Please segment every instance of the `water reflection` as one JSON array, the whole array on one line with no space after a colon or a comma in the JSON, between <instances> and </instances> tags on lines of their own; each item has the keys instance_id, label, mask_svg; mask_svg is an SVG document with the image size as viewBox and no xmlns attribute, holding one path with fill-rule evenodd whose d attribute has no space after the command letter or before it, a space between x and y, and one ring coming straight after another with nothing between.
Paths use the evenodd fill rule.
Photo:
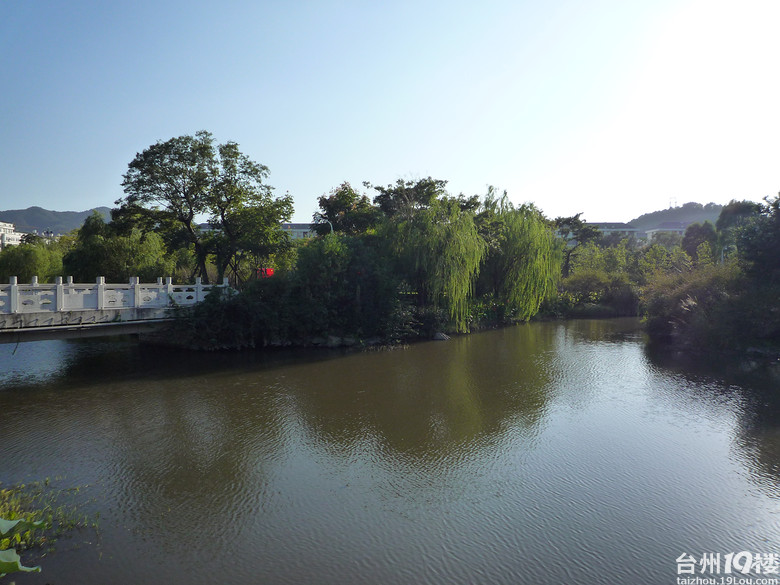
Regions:
<instances>
[{"instance_id":1,"label":"water reflection","mask_svg":"<svg viewBox=\"0 0 780 585\"><path fill-rule=\"evenodd\" d=\"M758 379L680 364L645 352L637 321L614 320L534 324L412 346L406 350L360 353L193 354L152 350L127 343L64 343L0 356L0 426L3 436L1 483L64 475L74 484L91 484L92 505L104 518L100 556L88 548L46 558L45 573L20 577L16 583L144 582L391 583L592 583L675 582L675 558L684 550L701 553L751 549L769 554L780 544L777 522L780 404L771 386Z\"/></svg>"},{"instance_id":2,"label":"water reflection","mask_svg":"<svg viewBox=\"0 0 780 585\"><path fill-rule=\"evenodd\" d=\"M549 330L529 327L504 329L482 338L479 334L455 339L448 343L429 343L414 347L412 351L398 351L350 356L336 363L327 362L302 366L286 378L284 384L295 396L298 408L313 439L339 453L348 453L369 436L380 443L383 453L401 454L427 462L459 456L465 446L468 456L479 457L478 448L511 426L514 432L522 431L530 438L542 419L547 398L546 390L550 375L548 352L553 341Z\"/></svg>"},{"instance_id":3,"label":"water reflection","mask_svg":"<svg viewBox=\"0 0 780 585\"><path fill-rule=\"evenodd\" d=\"M646 353L653 366L668 374L672 374L679 384L659 386L659 390L675 389L673 408L688 411L693 408L707 411L712 419L727 417L733 418L735 457L743 462L756 485L776 497L780 495L780 399L777 364L753 363L736 356L721 356L715 360L706 356L694 356L649 348Z\"/></svg>"}]
</instances>

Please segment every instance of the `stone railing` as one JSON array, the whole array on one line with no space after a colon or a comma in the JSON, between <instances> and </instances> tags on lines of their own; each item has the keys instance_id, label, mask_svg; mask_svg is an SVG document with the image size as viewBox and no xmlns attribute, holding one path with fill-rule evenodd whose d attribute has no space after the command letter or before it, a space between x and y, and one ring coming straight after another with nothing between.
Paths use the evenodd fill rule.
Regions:
<instances>
[{"instance_id":1,"label":"stone railing","mask_svg":"<svg viewBox=\"0 0 780 585\"><path fill-rule=\"evenodd\" d=\"M203 285L200 278L196 278L194 284L174 285L171 278L158 278L156 283L141 283L137 277L132 277L128 284L106 284L104 277L99 277L94 284L73 283L71 276L64 283L62 277L57 277L55 284L39 284L35 276L31 284L19 284L16 277L10 277L8 285L0 285L0 314L49 313L87 311L100 311L116 309L164 309L175 305L184 306L197 304L214 288L229 287L226 278L221 285Z\"/></svg>"}]
</instances>

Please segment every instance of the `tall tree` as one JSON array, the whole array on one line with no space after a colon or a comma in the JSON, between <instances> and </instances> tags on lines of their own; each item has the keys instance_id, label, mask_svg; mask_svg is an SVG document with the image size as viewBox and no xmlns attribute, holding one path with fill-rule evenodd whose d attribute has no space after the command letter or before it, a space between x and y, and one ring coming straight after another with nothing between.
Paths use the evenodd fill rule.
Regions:
<instances>
[{"instance_id":1,"label":"tall tree","mask_svg":"<svg viewBox=\"0 0 780 585\"><path fill-rule=\"evenodd\" d=\"M319 197L318 202L320 210L314 214L314 229L320 235L325 235L331 231L342 232L352 236L363 233L377 225L379 218L379 209L371 203L367 195L358 193L348 182L344 182L337 188L332 190L329 195L323 195Z\"/></svg>"},{"instance_id":2,"label":"tall tree","mask_svg":"<svg viewBox=\"0 0 780 585\"><path fill-rule=\"evenodd\" d=\"M696 262L699 260L698 255L699 246L705 243L709 245L710 255L715 251L717 240L717 236L715 228L711 222L706 221L703 224L697 223L690 224L686 229L682 239L681 246L686 253Z\"/></svg>"},{"instance_id":3,"label":"tall tree","mask_svg":"<svg viewBox=\"0 0 780 585\"><path fill-rule=\"evenodd\" d=\"M374 198L374 202L386 216L391 217L399 216L404 219L411 219L418 211L430 208L438 199L447 195L445 188L447 181L443 180L436 180L428 177L417 181L406 181L399 178L395 184L386 187L378 186L372 186L379 194Z\"/></svg>"},{"instance_id":4,"label":"tall tree","mask_svg":"<svg viewBox=\"0 0 780 585\"><path fill-rule=\"evenodd\" d=\"M251 160L240 152L235 142L228 142L219 146L213 163L215 179L206 196L206 205L210 214L209 221L215 230L211 232L209 240L215 253L219 280L230 267L234 274L239 277L241 261L250 253L255 257L269 256L287 243L287 236L280 226L281 222L288 221L293 211L293 201L289 194L279 197L272 196L273 188L263 182L269 175L268 168Z\"/></svg>"},{"instance_id":5,"label":"tall tree","mask_svg":"<svg viewBox=\"0 0 780 585\"><path fill-rule=\"evenodd\" d=\"M199 273L208 282L206 267L207 250L203 240L203 235L198 227L198 216L208 213L207 195L214 181L214 165L215 155L212 135L205 131L198 131L194 137L187 135L170 139L164 142L159 141L135 156L123 178L122 184L126 197L115 202L122 207L140 207L162 219L172 220L180 223L189 244L193 246L197 259Z\"/></svg>"},{"instance_id":6,"label":"tall tree","mask_svg":"<svg viewBox=\"0 0 780 585\"><path fill-rule=\"evenodd\" d=\"M288 195L278 198L271 196L272 188L264 183L268 175L268 168L252 161L240 152L235 141L215 146L213 136L207 131L199 131L193 136L187 135L156 143L137 155L131 163L122 183L126 197L117 201L117 205L132 210L142 209L147 222L155 221L161 224L175 222L181 226L182 234L195 253L197 260L197 272L208 282L206 263L209 253L215 253L218 273L220 277L231 265L236 266L242 242L246 242L249 234L259 229L246 219L253 216L266 222L263 226L267 242L284 243L279 224L292 215L292 198ZM198 222L204 216L208 218L211 229L206 231L199 229ZM263 210L254 214L246 210Z\"/></svg>"},{"instance_id":7,"label":"tall tree","mask_svg":"<svg viewBox=\"0 0 780 585\"><path fill-rule=\"evenodd\" d=\"M555 219L555 225L558 233L564 240L566 244L563 250L562 277L566 278L570 275L572 261L582 246L592 241L597 241L601 236L601 232L594 226L589 225L579 218L583 213L579 213L569 217L559 217Z\"/></svg>"},{"instance_id":8,"label":"tall tree","mask_svg":"<svg viewBox=\"0 0 780 585\"><path fill-rule=\"evenodd\" d=\"M743 201L731 200L728 204L723 207L715 225L718 231L724 231L740 225L750 218L759 215L762 211L762 205L756 202L744 200Z\"/></svg>"},{"instance_id":9,"label":"tall tree","mask_svg":"<svg viewBox=\"0 0 780 585\"><path fill-rule=\"evenodd\" d=\"M765 198L766 204L762 206L760 214L753 217L737 230L737 244L741 258L746 261L748 272L752 277L771 283L776 287L780 284L780 219L780 195L773 198ZM777 304L771 309L777 312Z\"/></svg>"},{"instance_id":10,"label":"tall tree","mask_svg":"<svg viewBox=\"0 0 780 585\"><path fill-rule=\"evenodd\" d=\"M537 313L542 302L553 293L561 271L562 247L556 238L550 225L533 205L525 205L515 208L505 194L497 201L492 190L488 194L478 217L478 223L482 236L488 244L488 251L479 275L479 289L494 299L503 312L512 314L523 321Z\"/></svg>"},{"instance_id":11,"label":"tall tree","mask_svg":"<svg viewBox=\"0 0 780 585\"><path fill-rule=\"evenodd\" d=\"M385 225L394 252L398 259L399 271L417 295L419 304L443 307L459 330L467 330L468 301L473 294L474 284L487 247L478 233L472 213L461 211L456 199L442 197L441 199L432 199L424 206L412 206L390 217Z\"/></svg>"}]
</instances>

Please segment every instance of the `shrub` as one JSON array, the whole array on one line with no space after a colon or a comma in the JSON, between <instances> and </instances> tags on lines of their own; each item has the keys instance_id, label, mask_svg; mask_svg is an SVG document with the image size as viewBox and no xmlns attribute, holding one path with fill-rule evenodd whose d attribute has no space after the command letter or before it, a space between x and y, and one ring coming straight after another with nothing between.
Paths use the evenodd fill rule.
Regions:
<instances>
[{"instance_id":1,"label":"shrub","mask_svg":"<svg viewBox=\"0 0 780 585\"><path fill-rule=\"evenodd\" d=\"M736 306L744 300L745 288L745 278L735 262L717 265L706 265L690 272L657 274L655 279L643 288L641 295L641 303L648 334L652 339L670 341L690 347L703 349L724 348L733 346L745 338L745 324Z\"/></svg>"}]
</instances>

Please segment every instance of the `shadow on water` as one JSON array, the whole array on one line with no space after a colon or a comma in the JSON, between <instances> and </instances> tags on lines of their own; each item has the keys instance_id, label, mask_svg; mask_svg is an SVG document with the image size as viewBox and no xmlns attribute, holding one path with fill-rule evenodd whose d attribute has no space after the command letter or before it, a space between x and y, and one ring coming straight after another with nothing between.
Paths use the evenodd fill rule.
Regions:
<instances>
[{"instance_id":1,"label":"shadow on water","mask_svg":"<svg viewBox=\"0 0 780 585\"><path fill-rule=\"evenodd\" d=\"M78 387L104 384L109 381L177 378L202 375L218 371L245 370L282 367L301 362L330 360L343 356L347 351L338 349L280 349L236 352L202 352L144 344L129 335L99 339L46 341L0 346L0 390L32 390L36 388L57 388Z\"/></svg>"}]
</instances>

